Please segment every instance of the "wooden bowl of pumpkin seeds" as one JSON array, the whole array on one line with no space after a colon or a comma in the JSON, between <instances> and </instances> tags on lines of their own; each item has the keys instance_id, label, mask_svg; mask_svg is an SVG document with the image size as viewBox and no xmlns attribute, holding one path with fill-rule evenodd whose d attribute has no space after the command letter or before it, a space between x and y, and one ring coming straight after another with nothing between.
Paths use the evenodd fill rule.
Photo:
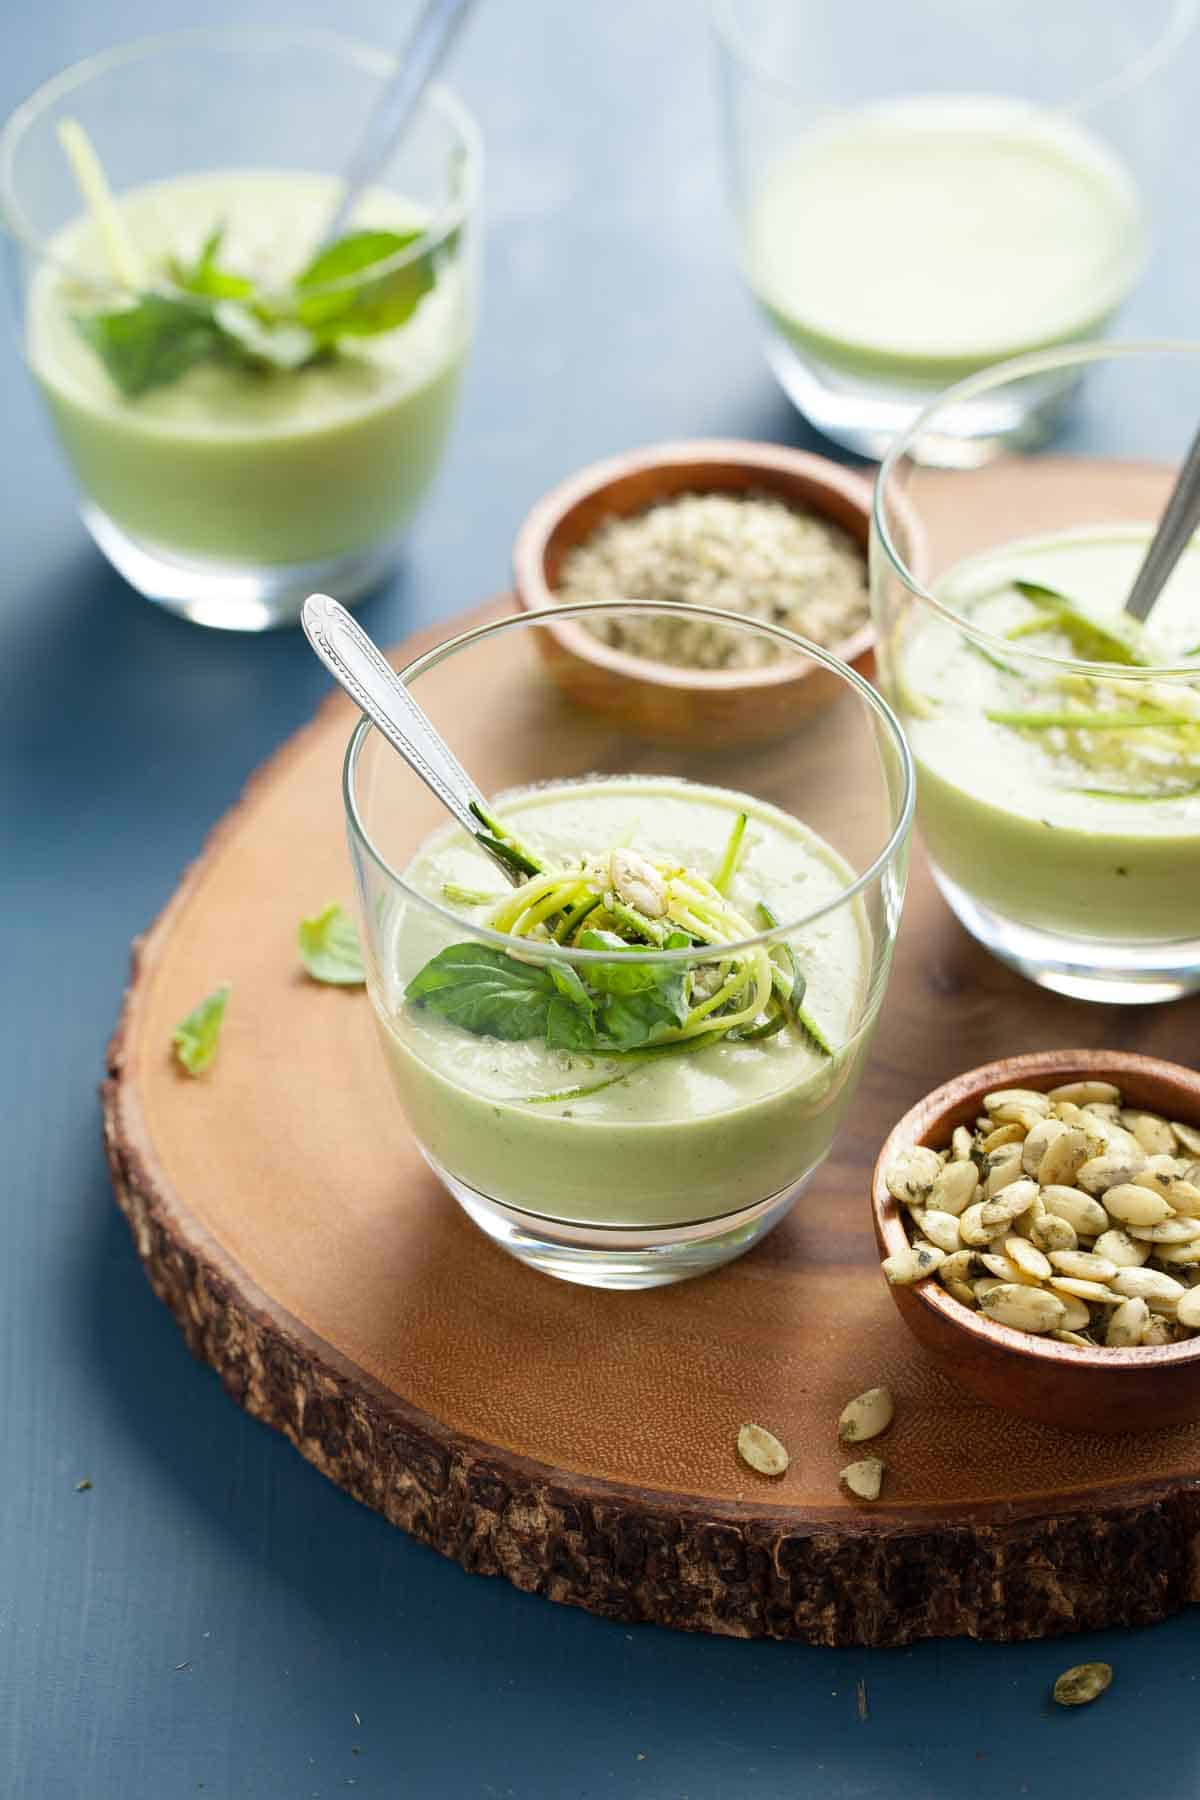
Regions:
<instances>
[{"instance_id":1,"label":"wooden bowl of pumpkin seeds","mask_svg":"<svg viewBox=\"0 0 1200 1800\"><path fill-rule=\"evenodd\" d=\"M525 610L552 614L564 604L624 600L653 603L655 610L557 620L535 635L553 676L573 700L643 738L671 743L753 743L783 736L842 691L840 678L772 633L741 630L693 610L701 606L797 634L869 675L872 663L866 556L872 491L864 477L825 458L776 445L736 440L695 440L654 445L599 462L575 474L537 502L521 527L514 548L515 597Z\"/></svg>"},{"instance_id":2,"label":"wooden bowl of pumpkin seeds","mask_svg":"<svg viewBox=\"0 0 1200 1800\"><path fill-rule=\"evenodd\" d=\"M947 1374L980 1398L1049 1425L1078 1432L1140 1432L1200 1419L1200 1074L1178 1064L1118 1051L1056 1051L1008 1058L960 1075L926 1096L901 1119L883 1146L873 1176L873 1212L884 1277L907 1325Z\"/></svg>"}]
</instances>

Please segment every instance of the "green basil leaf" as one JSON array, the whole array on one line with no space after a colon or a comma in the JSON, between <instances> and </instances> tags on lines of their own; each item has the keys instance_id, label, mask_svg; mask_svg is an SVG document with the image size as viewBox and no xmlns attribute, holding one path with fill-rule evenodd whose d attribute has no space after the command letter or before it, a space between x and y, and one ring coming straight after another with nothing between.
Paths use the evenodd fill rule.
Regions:
<instances>
[{"instance_id":1,"label":"green basil leaf","mask_svg":"<svg viewBox=\"0 0 1200 1800\"><path fill-rule=\"evenodd\" d=\"M225 227L218 224L208 236L195 263L189 266L172 257L168 261L168 271L174 284L187 292L211 299L246 299L254 295L253 283L247 278L219 268L217 261Z\"/></svg>"},{"instance_id":2,"label":"green basil leaf","mask_svg":"<svg viewBox=\"0 0 1200 1800\"><path fill-rule=\"evenodd\" d=\"M208 995L176 1026L173 1036L173 1045L177 1061L191 1076L199 1076L209 1068L216 1054L220 1033L231 988L229 984L223 984Z\"/></svg>"},{"instance_id":3,"label":"green basil leaf","mask_svg":"<svg viewBox=\"0 0 1200 1800\"><path fill-rule=\"evenodd\" d=\"M587 979L591 987L603 994L630 995L657 990L671 972L640 962L616 962L588 965ZM579 949L615 951L624 957L638 948L608 930L589 929L582 932L577 940Z\"/></svg>"},{"instance_id":4,"label":"green basil leaf","mask_svg":"<svg viewBox=\"0 0 1200 1800\"><path fill-rule=\"evenodd\" d=\"M469 1032L514 1041L540 1037L546 1032L550 1002L556 993L555 983L545 966L524 963L488 946L467 943L450 945L435 955L406 986L406 998Z\"/></svg>"},{"instance_id":5,"label":"green basil leaf","mask_svg":"<svg viewBox=\"0 0 1200 1800\"><path fill-rule=\"evenodd\" d=\"M313 980L332 985L362 985L366 979L358 934L352 921L339 904L332 904L316 916L302 920L298 929L299 958Z\"/></svg>"},{"instance_id":6,"label":"green basil leaf","mask_svg":"<svg viewBox=\"0 0 1200 1800\"><path fill-rule=\"evenodd\" d=\"M402 233L364 229L347 235L318 253L295 281L295 318L323 343L345 335L369 335L391 330L407 321L436 282L432 257L429 253L372 278L369 269L398 255L423 235L420 229ZM361 274L361 281L350 279Z\"/></svg>"},{"instance_id":7,"label":"green basil leaf","mask_svg":"<svg viewBox=\"0 0 1200 1800\"><path fill-rule=\"evenodd\" d=\"M75 328L100 358L113 381L126 398L135 398L155 387L175 381L196 363L223 353L224 339L209 310L195 301L149 293L133 305L113 311L72 315Z\"/></svg>"},{"instance_id":8,"label":"green basil leaf","mask_svg":"<svg viewBox=\"0 0 1200 1800\"><path fill-rule=\"evenodd\" d=\"M593 1050L598 1042L591 1001L583 1008L560 992L550 1000L547 1011L546 1042L548 1047L574 1051Z\"/></svg>"}]
</instances>

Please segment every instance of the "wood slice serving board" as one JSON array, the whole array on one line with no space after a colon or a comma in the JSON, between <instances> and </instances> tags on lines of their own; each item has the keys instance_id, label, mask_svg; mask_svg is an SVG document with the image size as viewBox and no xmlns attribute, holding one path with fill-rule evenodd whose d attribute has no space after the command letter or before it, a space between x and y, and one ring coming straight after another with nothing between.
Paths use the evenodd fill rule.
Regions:
<instances>
[{"instance_id":1,"label":"wood slice serving board","mask_svg":"<svg viewBox=\"0 0 1200 1800\"><path fill-rule=\"evenodd\" d=\"M898 1644L935 1634L1010 1639L1165 1617L1200 1589L1200 1425L1131 1439L1056 1432L974 1403L924 1361L879 1278L867 1202L870 1166L891 1124L919 1095L957 1071L1008 1053L1048 1047L1118 1046L1189 1061L1200 1038L1200 1001L1139 1010L1098 1009L1040 992L981 953L948 915L918 855L889 995L869 1071L833 1154L794 1214L753 1253L710 1278L643 1293L602 1293L560 1283L512 1262L468 1222L421 1162L392 1094L363 993L313 985L295 965L296 918L350 892L338 774L354 713L339 695L257 775L134 954L134 971L103 1094L114 1185L153 1286L237 1402L278 1429L331 1480L465 1567L617 1619L830 1644ZM885 1381L898 1396L885 1501L866 1509L841 1497L836 1419L849 1396ZM220 979L235 986L217 1064L202 1081L178 1074L168 1053L174 1023ZM1088 482L1100 516L1145 516L1162 491L1159 472L1066 464L1057 479ZM529 730L553 732L564 703L527 641L496 651L521 660ZM747 1419L772 1428L791 1449L790 1471L771 1482L739 1464L734 1436ZM1046 474L1019 491L1022 529L1048 493ZM501 787L507 775L482 743L468 759ZM807 728L830 732L837 709Z\"/></svg>"}]
</instances>

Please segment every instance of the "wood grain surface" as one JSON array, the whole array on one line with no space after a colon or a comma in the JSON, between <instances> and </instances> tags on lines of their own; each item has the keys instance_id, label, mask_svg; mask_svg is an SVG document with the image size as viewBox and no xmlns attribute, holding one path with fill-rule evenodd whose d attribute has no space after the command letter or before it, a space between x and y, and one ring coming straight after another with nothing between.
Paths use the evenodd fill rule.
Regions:
<instances>
[{"instance_id":1,"label":"wood grain surface","mask_svg":"<svg viewBox=\"0 0 1200 1800\"><path fill-rule=\"evenodd\" d=\"M1160 1618L1195 1596L1195 1546L1200 1517L1200 1425L1128 1439L1055 1431L975 1403L927 1361L902 1324L878 1274L868 1195L871 1166L887 1130L920 1095L961 1069L1009 1053L1068 1045L1121 1047L1189 1061L1200 1025L1200 1001L1156 1009L1105 1010L1040 992L982 954L950 917L917 856L889 999L865 1082L831 1158L792 1217L748 1257L710 1278L642 1294L600 1293L554 1282L509 1260L470 1225L422 1164L392 1095L363 994L314 986L294 962L296 917L349 890L337 777L353 711L338 696L259 773L140 946L105 1085L106 1136L115 1186L152 1284L239 1403L281 1430L331 1479L465 1566L611 1616L735 1634L879 1645L950 1633L1003 1639ZM885 1502L866 1510L841 1497L836 1419L848 1396L883 1381L897 1394ZM168 1052L175 1022L220 979L235 987L217 1065L199 1082L178 1074ZM769 1426L793 1453L787 1475L769 1482L738 1463L734 1437L745 1419ZM547 717L565 704L527 643L502 652L521 656Z\"/></svg>"}]
</instances>

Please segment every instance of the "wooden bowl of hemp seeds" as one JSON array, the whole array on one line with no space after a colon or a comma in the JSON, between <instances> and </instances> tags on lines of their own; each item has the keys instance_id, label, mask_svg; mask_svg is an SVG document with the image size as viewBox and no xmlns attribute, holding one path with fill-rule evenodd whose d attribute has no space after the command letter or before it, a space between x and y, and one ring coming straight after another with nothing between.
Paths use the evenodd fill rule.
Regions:
<instances>
[{"instance_id":1,"label":"wooden bowl of hemp seeds","mask_svg":"<svg viewBox=\"0 0 1200 1800\"><path fill-rule=\"evenodd\" d=\"M1088 1433L1138 1433L1200 1419L1200 1073L1180 1065L1136 1054L1107 1050L1047 1052L1008 1058L958 1076L922 1099L900 1120L882 1148L873 1178L873 1213L884 1278L905 1322L945 1373L985 1401L1063 1430Z\"/></svg>"},{"instance_id":2,"label":"wooden bowl of hemp seeds","mask_svg":"<svg viewBox=\"0 0 1200 1800\"><path fill-rule=\"evenodd\" d=\"M532 507L513 548L516 597L525 610L551 614L564 603L626 600L658 603L655 611L551 622L535 636L554 678L575 702L607 717L620 729L653 741L726 746L781 738L839 695L840 679L770 634L754 637L690 610L713 607L796 633L869 675L872 664L866 561L871 490L863 476L821 457L775 445L734 440L698 440L655 445L593 464L563 482Z\"/></svg>"}]
</instances>

